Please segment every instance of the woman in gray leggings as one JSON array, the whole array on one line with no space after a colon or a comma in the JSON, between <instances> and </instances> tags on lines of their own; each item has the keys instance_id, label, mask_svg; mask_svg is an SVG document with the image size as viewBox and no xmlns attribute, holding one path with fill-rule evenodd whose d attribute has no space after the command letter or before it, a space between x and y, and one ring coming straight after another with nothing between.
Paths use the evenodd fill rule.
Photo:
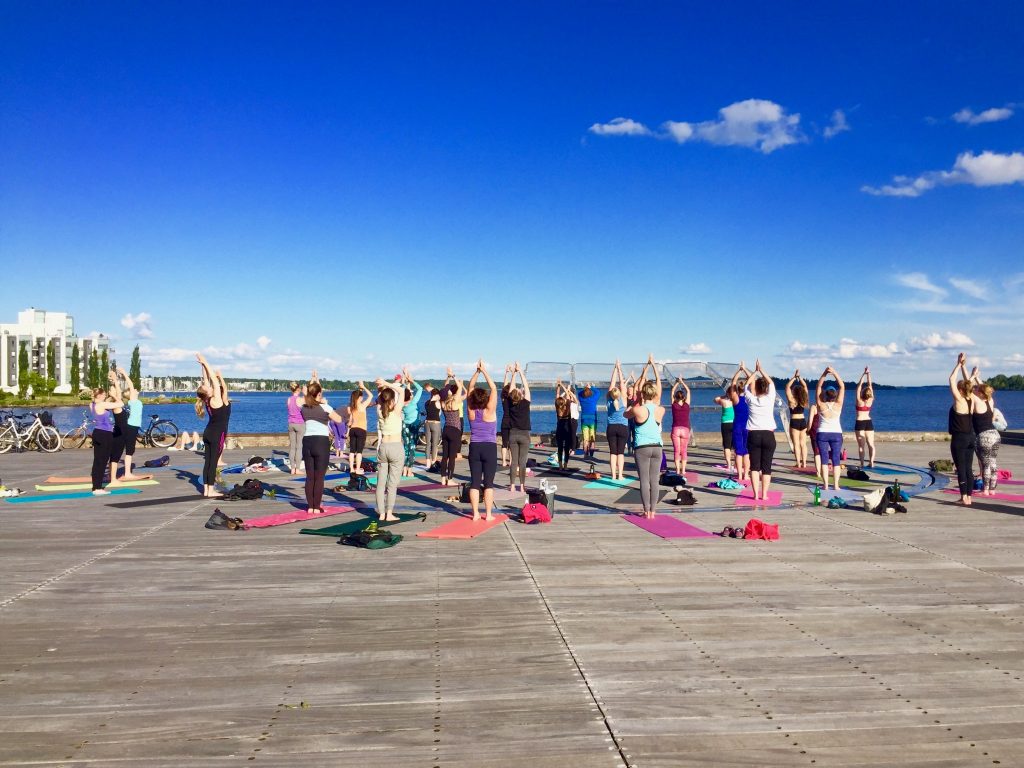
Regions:
<instances>
[{"instance_id":1,"label":"woman in gray leggings","mask_svg":"<svg viewBox=\"0 0 1024 768\"><path fill-rule=\"evenodd\" d=\"M642 401L627 411L627 418L635 419L636 427L635 432L636 446L634 456L640 483L641 499L644 517L651 518L655 516L658 493L661 462L663 453L662 432L661 426L666 409L661 405L662 388L660 376L652 356L649 357L640 378L640 390ZM644 374L649 366L652 370L655 378L654 382L644 381Z\"/></svg>"},{"instance_id":2,"label":"woman in gray leggings","mask_svg":"<svg viewBox=\"0 0 1024 768\"><path fill-rule=\"evenodd\" d=\"M531 423L530 416L530 404L531 396L529 384L517 361L512 369L508 398L510 465L510 490L515 492L517 488L516 479L518 475L519 491L525 492L526 463L529 456ZM523 389L516 387L516 375L518 375Z\"/></svg>"},{"instance_id":3,"label":"woman in gray leggings","mask_svg":"<svg viewBox=\"0 0 1024 768\"><path fill-rule=\"evenodd\" d=\"M376 382L379 392L377 400L378 414L378 443L377 447L378 467L376 489L376 504L378 517L382 520L393 521L397 519L394 513L399 485L405 461L405 451L402 439L402 408L400 404L404 402L405 388L401 382L388 382L379 377Z\"/></svg>"}]
</instances>

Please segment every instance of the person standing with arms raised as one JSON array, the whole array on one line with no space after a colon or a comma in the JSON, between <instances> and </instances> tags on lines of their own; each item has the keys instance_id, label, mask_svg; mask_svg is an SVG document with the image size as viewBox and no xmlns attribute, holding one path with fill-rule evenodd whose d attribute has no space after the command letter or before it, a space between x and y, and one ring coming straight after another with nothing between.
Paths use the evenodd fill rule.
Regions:
<instances>
[{"instance_id":1,"label":"person standing with arms raised","mask_svg":"<svg viewBox=\"0 0 1024 768\"><path fill-rule=\"evenodd\" d=\"M201 419L208 413L209 420L203 435L204 446L203 493L204 497L221 498L216 489L217 465L224 448L230 416L231 406L225 381L219 371L214 373L203 355L198 353L197 358L202 370L202 382L197 391L196 411L197 417Z\"/></svg>"},{"instance_id":2,"label":"person standing with arms raised","mask_svg":"<svg viewBox=\"0 0 1024 768\"><path fill-rule=\"evenodd\" d=\"M510 464L510 490L516 493L518 477L518 491L525 492L526 465L529 456L531 425L531 394L528 381L517 360L512 367L512 377L509 383L508 400ZM518 375L522 389L516 385Z\"/></svg>"},{"instance_id":3,"label":"person standing with arms raised","mask_svg":"<svg viewBox=\"0 0 1024 768\"><path fill-rule=\"evenodd\" d=\"M473 521L480 520L479 506L482 497L487 521L491 522L494 496L493 484L497 468L497 412L498 390L481 357L468 384L467 414L470 424L469 462L471 475L471 486L469 492ZM475 385L481 374L487 382L489 391Z\"/></svg>"},{"instance_id":4,"label":"person standing with arms raised","mask_svg":"<svg viewBox=\"0 0 1024 768\"><path fill-rule=\"evenodd\" d=\"M950 451L956 470L961 504L969 507L972 503L974 481L973 474L973 463L976 445L976 438L973 421L973 405L970 379L966 372L966 355L961 352L949 377L949 385L953 401L948 413L948 430L951 437ZM961 377L957 380L958 371Z\"/></svg>"},{"instance_id":5,"label":"person standing with arms raised","mask_svg":"<svg viewBox=\"0 0 1024 768\"><path fill-rule=\"evenodd\" d=\"M375 494L379 520L392 521L397 519L394 514L399 486L404 466L406 453L403 444L403 418L401 405L404 401L405 389L403 382L404 377L400 376L393 382L388 382L381 378L376 379L378 390L377 404L378 412L378 441L377 446L378 468Z\"/></svg>"},{"instance_id":6,"label":"person standing with arms raised","mask_svg":"<svg viewBox=\"0 0 1024 768\"><path fill-rule=\"evenodd\" d=\"M303 388L297 381L292 381L289 385L290 394L286 401L289 447L288 451L290 474L295 475L300 474L300 463L303 449L302 440L304 433L304 422L301 411L303 399Z\"/></svg>"},{"instance_id":7,"label":"person standing with arms raised","mask_svg":"<svg viewBox=\"0 0 1024 768\"><path fill-rule=\"evenodd\" d=\"M656 512L661 462L663 455L663 444L661 427L666 409L660 405L662 393L660 374L651 354L641 374L638 384L643 402L632 407L629 413L636 420L636 437L635 460L640 483L641 500L644 517L653 518ZM656 379L652 382L645 381L644 373L649 365L652 369Z\"/></svg>"},{"instance_id":8,"label":"person standing with arms raised","mask_svg":"<svg viewBox=\"0 0 1024 768\"><path fill-rule=\"evenodd\" d=\"M622 481L624 477L624 464L626 448L630 438L629 423L626 416L627 411L632 404L628 401L620 361L616 360L609 382L606 400L607 404L607 418L606 437L609 453L610 477L611 481Z\"/></svg>"},{"instance_id":9,"label":"person standing with arms raised","mask_svg":"<svg viewBox=\"0 0 1024 768\"><path fill-rule=\"evenodd\" d=\"M776 447L774 406L776 398L776 390L773 380L765 373L758 358L755 362L755 372L749 377L744 393L744 398L748 407L747 432L747 444L749 452L751 482L754 499L767 501L772 474L772 463Z\"/></svg>"},{"instance_id":10,"label":"person standing with arms raised","mask_svg":"<svg viewBox=\"0 0 1024 768\"><path fill-rule=\"evenodd\" d=\"M790 415L789 426L790 438L794 454L796 468L805 468L807 460L807 435L808 423L806 417L806 410L809 401L807 385L797 369L792 377L787 383L785 389Z\"/></svg>"},{"instance_id":11,"label":"person standing with arms raised","mask_svg":"<svg viewBox=\"0 0 1024 768\"><path fill-rule=\"evenodd\" d=\"M342 423L342 416L330 406L323 397L321 384L317 381L312 381L307 387L300 411L304 422L302 445L302 456L306 472L305 487L308 514L322 513L322 499L326 472L330 461L331 443L329 423Z\"/></svg>"},{"instance_id":12,"label":"person standing with arms raised","mask_svg":"<svg viewBox=\"0 0 1024 768\"><path fill-rule=\"evenodd\" d=\"M821 462L821 476L825 490L829 490L829 466L833 477L833 489L837 491L841 471L843 436L841 416L845 393L845 384L834 368L828 365L819 378L816 390L816 402L811 409L812 424L816 413L819 417L816 439ZM828 375L834 377L836 384L826 383Z\"/></svg>"}]
</instances>

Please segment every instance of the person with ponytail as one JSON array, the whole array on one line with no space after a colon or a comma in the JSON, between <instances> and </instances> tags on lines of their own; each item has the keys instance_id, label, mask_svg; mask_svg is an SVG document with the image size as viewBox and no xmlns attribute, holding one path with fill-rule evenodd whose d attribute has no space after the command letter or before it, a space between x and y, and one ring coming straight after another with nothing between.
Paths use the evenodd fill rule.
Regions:
<instances>
[{"instance_id":1,"label":"person with ponytail","mask_svg":"<svg viewBox=\"0 0 1024 768\"><path fill-rule=\"evenodd\" d=\"M961 352L949 377L949 385L953 401L948 414L948 431L951 437L951 457L956 468L961 505L971 506L974 485L973 470L973 462L976 445L976 438L972 416L973 400L971 389L971 381L966 372L966 355ZM958 371L961 377L957 380Z\"/></svg>"},{"instance_id":2,"label":"person with ponytail","mask_svg":"<svg viewBox=\"0 0 1024 768\"><path fill-rule=\"evenodd\" d=\"M423 387L412 378L407 368L403 366L402 375L406 387L404 395L404 403L402 409L402 436L405 458L402 475L406 477L413 477L413 468L415 464L416 448L418 442L420 429L419 410L419 400L423 392Z\"/></svg>"},{"instance_id":3,"label":"person with ponytail","mask_svg":"<svg viewBox=\"0 0 1024 768\"><path fill-rule=\"evenodd\" d=\"M636 436L635 461L640 483L641 502L644 516L651 519L655 516L658 497L660 468L663 455L662 431L661 427L666 409L661 405L662 388L659 371L651 354L638 380L641 403L630 408L629 413L636 421ZM648 367L652 369L654 376L654 382L645 381L645 373Z\"/></svg>"},{"instance_id":4,"label":"person with ponytail","mask_svg":"<svg viewBox=\"0 0 1024 768\"><path fill-rule=\"evenodd\" d=\"M307 385L300 411L304 424L302 443L302 459L304 463L306 475L305 484L305 494L308 514L323 513L322 502L325 475L329 464L331 451L330 422L341 423L343 418L324 400L322 387L319 381L313 381Z\"/></svg>"},{"instance_id":5,"label":"person with ponytail","mask_svg":"<svg viewBox=\"0 0 1024 768\"><path fill-rule=\"evenodd\" d=\"M404 378L400 375L395 382L389 382L381 378L377 379L378 436L377 451L378 465L376 489L376 501L377 513L380 520L391 521L398 520L394 513L398 490L404 468L406 455L403 442L403 422L402 405L405 400Z\"/></svg>"},{"instance_id":6,"label":"person with ponytail","mask_svg":"<svg viewBox=\"0 0 1024 768\"><path fill-rule=\"evenodd\" d=\"M630 438L629 422L626 416L627 411L632 404L628 401L620 361L617 359L613 367L606 396L607 406L607 416L606 437L609 453L610 477L612 481L623 481L626 446Z\"/></svg>"},{"instance_id":7,"label":"person with ponytail","mask_svg":"<svg viewBox=\"0 0 1024 768\"><path fill-rule=\"evenodd\" d=\"M291 394L286 400L289 447L288 451L290 474L295 475L300 474L300 462L302 454L302 440L304 432L304 422L301 412L301 407L303 399L303 388L298 382L292 381L289 386Z\"/></svg>"},{"instance_id":8,"label":"person with ponytail","mask_svg":"<svg viewBox=\"0 0 1024 768\"><path fill-rule=\"evenodd\" d=\"M767 501L772 475L772 462L776 448L774 407L776 398L776 390L773 380L763 369L759 359L756 359L754 373L749 377L744 393L744 399L748 406L747 429L747 442L750 466L750 476L754 500Z\"/></svg>"},{"instance_id":9,"label":"person with ponytail","mask_svg":"<svg viewBox=\"0 0 1024 768\"><path fill-rule=\"evenodd\" d=\"M373 397L362 381L358 381L358 390L353 391L350 397L347 447L349 455L349 471L351 475L365 474L362 465L362 457L367 438L367 414L368 408L373 406Z\"/></svg>"},{"instance_id":10,"label":"person with ponytail","mask_svg":"<svg viewBox=\"0 0 1024 768\"><path fill-rule=\"evenodd\" d=\"M734 415L732 438L737 474L737 480L742 483L749 480L751 465L747 442L747 426L749 414L749 409L743 394L751 373L745 366L744 362L740 360L739 367L732 378L727 394L733 405Z\"/></svg>"},{"instance_id":11,"label":"person with ponytail","mask_svg":"<svg viewBox=\"0 0 1024 768\"><path fill-rule=\"evenodd\" d=\"M525 494L526 465L529 458L531 425L531 393L529 383L517 360L512 367L512 374L509 384L507 403L507 412L509 419L509 436L510 462L509 469L510 491L516 492L518 479L518 491ZM518 375L521 387L515 384Z\"/></svg>"},{"instance_id":12,"label":"person with ponytail","mask_svg":"<svg viewBox=\"0 0 1024 768\"><path fill-rule=\"evenodd\" d=\"M830 470L833 478L833 490L838 490L842 463L843 430L841 424L841 415L845 394L845 383L833 367L827 366L819 378L816 390L816 401L811 410L811 422L818 415L818 423L815 437L821 464L821 477L825 491L829 491L829 476ZM826 383L828 376L833 376L836 384Z\"/></svg>"},{"instance_id":13,"label":"person with ponytail","mask_svg":"<svg viewBox=\"0 0 1024 768\"><path fill-rule=\"evenodd\" d=\"M104 475L108 470L113 442L114 423L112 417L112 412L123 407L119 389L115 387L106 388L98 387L93 390L93 398L89 410L95 426L91 434L93 450L93 460L91 472L92 490L93 495L107 495L111 492L103 487Z\"/></svg>"},{"instance_id":14,"label":"person with ponytail","mask_svg":"<svg viewBox=\"0 0 1024 768\"><path fill-rule=\"evenodd\" d=\"M875 466L875 435L871 412L875 399L869 367L865 368L857 384L856 399L855 436L857 441L861 469L865 468L865 456L871 469Z\"/></svg>"},{"instance_id":15,"label":"person with ponytail","mask_svg":"<svg viewBox=\"0 0 1024 768\"><path fill-rule=\"evenodd\" d=\"M805 468L807 463L807 435L808 423L806 417L806 410L809 400L807 386L798 369L787 383L785 390L790 413L789 426L790 438L797 468Z\"/></svg>"},{"instance_id":16,"label":"person with ponytail","mask_svg":"<svg viewBox=\"0 0 1024 768\"><path fill-rule=\"evenodd\" d=\"M481 357L468 384L467 413L470 424L469 462L471 475L471 486L469 492L473 521L481 520L479 507L482 496L485 511L485 519L491 522L494 499L494 477L496 473L498 460L497 447L497 412L498 390ZM489 391L475 385L481 374L487 382Z\"/></svg>"},{"instance_id":17,"label":"person with ponytail","mask_svg":"<svg viewBox=\"0 0 1024 768\"><path fill-rule=\"evenodd\" d=\"M441 439L442 445L441 465L442 485L447 486L453 483L456 460L461 451L463 429L462 416L462 405L466 395L466 391L462 381L454 376L452 369L448 367L446 379L442 388L441 412L444 420Z\"/></svg>"},{"instance_id":18,"label":"person with ponytail","mask_svg":"<svg viewBox=\"0 0 1024 768\"><path fill-rule=\"evenodd\" d=\"M208 413L209 421L203 433L204 450L203 487L203 497L221 498L216 489L217 465L223 451L230 417L231 405L228 397L226 384L219 370L214 374L203 354L197 354L197 358L202 370L202 382L197 390L197 400L195 406L197 417L201 419Z\"/></svg>"},{"instance_id":19,"label":"person with ponytail","mask_svg":"<svg viewBox=\"0 0 1024 768\"><path fill-rule=\"evenodd\" d=\"M569 459L574 449L575 435L576 430L572 413L572 407L575 400L575 394L572 389L558 380L555 389L555 405L556 421L555 438L557 462L560 469L565 470L569 469Z\"/></svg>"},{"instance_id":20,"label":"person with ponytail","mask_svg":"<svg viewBox=\"0 0 1024 768\"><path fill-rule=\"evenodd\" d=\"M691 437L690 407L691 391L683 378L678 377L672 388L671 397L672 428L670 433L672 438L675 470L677 474L683 475L686 470L688 445Z\"/></svg>"}]
</instances>

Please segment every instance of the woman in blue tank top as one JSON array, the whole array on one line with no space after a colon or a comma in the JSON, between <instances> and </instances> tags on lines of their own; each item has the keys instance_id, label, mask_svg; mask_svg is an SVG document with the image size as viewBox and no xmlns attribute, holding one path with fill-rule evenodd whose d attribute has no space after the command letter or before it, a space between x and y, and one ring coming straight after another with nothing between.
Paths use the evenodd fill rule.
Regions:
<instances>
[{"instance_id":1,"label":"woman in blue tank top","mask_svg":"<svg viewBox=\"0 0 1024 768\"><path fill-rule=\"evenodd\" d=\"M747 424L749 413L748 407L743 395L745 384L751 373L742 360L731 381L728 394L734 406L733 446L736 458L737 479L741 482L749 480L750 468L750 462L747 444Z\"/></svg>"}]
</instances>

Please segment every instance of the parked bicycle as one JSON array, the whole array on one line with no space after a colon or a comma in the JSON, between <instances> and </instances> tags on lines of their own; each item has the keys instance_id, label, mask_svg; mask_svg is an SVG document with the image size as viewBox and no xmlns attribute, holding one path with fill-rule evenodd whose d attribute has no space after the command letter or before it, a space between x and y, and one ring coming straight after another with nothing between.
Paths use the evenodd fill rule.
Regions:
<instances>
[{"instance_id":1,"label":"parked bicycle","mask_svg":"<svg viewBox=\"0 0 1024 768\"><path fill-rule=\"evenodd\" d=\"M138 441L142 446L167 448L173 446L177 441L179 429L171 420L161 419L156 415L151 415L149 424L145 430L139 432ZM79 448L85 446L88 440L91 444L92 425L89 412L85 410L82 424L68 431L63 437L64 445L70 448Z\"/></svg>"},{"instance_id":2,"label":"parked bicycle","mask_svg":"<svg viewBox=\"0 0 1024 768\"><path fill-rule=\"evenodd\" d=\"M21 417L17 417L11 412L6 412L6 422L0 429L0 454L8 452L13 449L20 451L31 449L37 449L51 453L60 450L62 444L61 435L53 425L51 415L45 411L41 413L31 413ZM32 418L30 423L19 423L19 418L23 419Z\"/></svg>"}]
</instances>

